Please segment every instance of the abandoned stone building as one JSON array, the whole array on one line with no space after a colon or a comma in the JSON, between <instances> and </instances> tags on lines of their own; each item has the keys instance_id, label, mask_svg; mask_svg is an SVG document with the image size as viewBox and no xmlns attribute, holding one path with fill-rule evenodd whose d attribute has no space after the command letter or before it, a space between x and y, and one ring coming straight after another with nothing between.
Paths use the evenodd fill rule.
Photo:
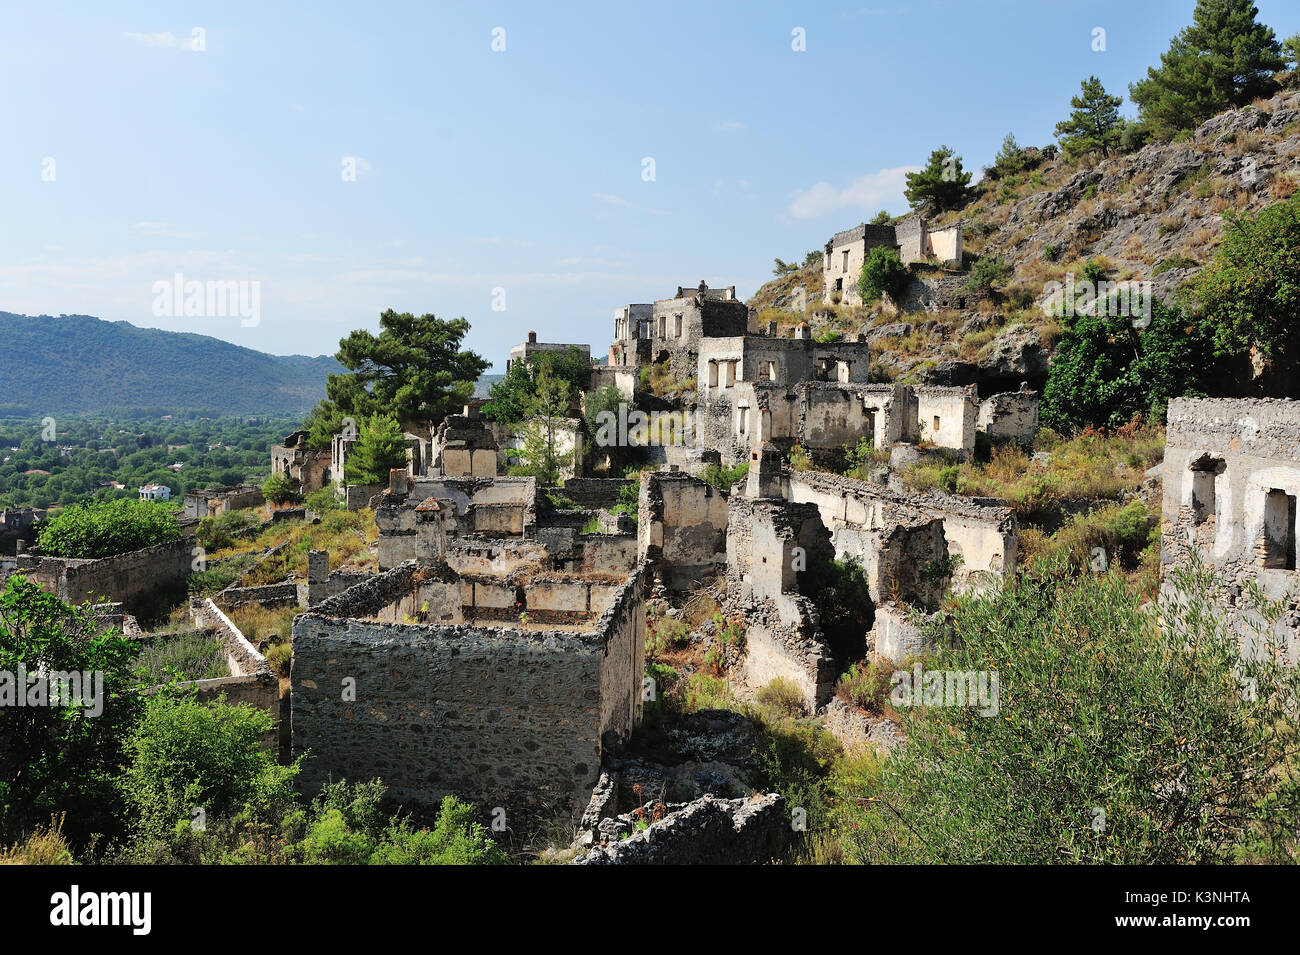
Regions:
<instances>
[{"instance_id":1,"label":"abandoned stone building","mask_svg":"<svg viewBox=\"0 0 1300 955\"><path fill-rule=\"evenodd\" d=\"M271 447L271 474L282 475L299 488L303 494L318 490L332 482L331 471L332 451L308 449L307 444L308 430L298 430L286 436L283 443Z\"/></svg>"},{"instance_id":2,"label":"abandoned stone building","mask_svg":"<svg viewBox=\"0 0 1300 955\"><path fill-rule=\"evenodd\" d=\"M547 352L566 352L570 349L577 349L590 365L590 346L586 344L549 343L539 342L535 331L529 331L525 342L511 348L506 365L507 373L514 364L527 359L532 355Z\"/></svg>"},{"instance_id":3,"label":"abandoned stone building","mask_svg":"<svg viewBox=\"0 0 1300 955\"><path fill-rule=\"evenodd\" d=\"M866 345L845 342L835 346L818 346L812 351L814 372L830 374L832 367L839 373L832 380L745 380L737 375L753 373L745 362L718 358L716 379L712 353L702 353L695 419L697 442L718 450L725 464L739 464L767 441L788 452L795 444L810 452L855 448L864 437L881 449L902 443L931 445L968 457L975 447L980 407L973 387L866 384ZM998 423L1007 418L998 407L990 411L989 422ZM717 354L731 355L724 347Z\"/></svg>"},{"instance_id":4,"label":"abandoned stone building","mask_svg":"<svg viewBox=\"0 0 1300 955\"><path fill-rule=\"evenodd\" d=\"M870 250L877 247L896 249L904 265L919 261L935 261L960 266L963 260L961 223L933 231L924 217L913 212L896 224L886 225L862 224L834 235L825 245L823 262L824 300L828 303L862 304L857 286L863 265Z\"/></svg>"},{"instance_id":5,"label":"abandoned stone building","mask_svg":"<svg viewBox=\"0 0 1300 955\"><path fill-rule=\"evenodd\" d=\"M692 590L712 576L725 575L727 606L746 619L746 648L736 674L755 688L776 675L786 676L802 689L810 712L827 704L834 681L833 661L821 631L816 609L803 595L806 573L825 557L859 560L865 570L874 619L865 647L894 660L921 649L920 630L907 608L934 611L949 589L979 588L1014 569L1019 529L1012 509L981 504L945 494L908 492L828 473L790 470L777 447L769 442L752 452L746 486L725 492L683 472L668 470L642 474L638 552L659 585L681 592Z\"/></svg>"},{"instance_id":6,"label":"abandoned stone building","mask_svg":"<svg viewBox=\"0 0 1300 955\"><path fill-rule=\"evenodd\" d=\"M614 339L609 352L609 364L616 366L639 366L666 363L677 380L694 380L700 343L705 338L743 336L748 330L748 306L736 296L735 287L710 288L702 280L696 288L678 287L675 297L657 301L652 305L628 305L615 319Z\"/></svg>"},{"instance_id":7,"label":"abandoned stone building","mask_svg":"<svg viewBox=\"0 0 1300 955\"><path fill-rule=\"evenodd\" d=\"M492 477L498 473L498 442L476 406L466 406L461 415L448 415L436 429L430 453L432 473L448 477Z\"/></svg>"},{"instance_id":8,"label":"abandoned stone building","mask_svg":"<svg viewBox=\"0 0 1300 955\"><path fill-rule=\"evenodd\" d=\"M1194 554L1226 579L1222 599L1248 653L1268 652L1261 639L1266 636L1295 664L1300 636L1300 574L1297 570L1297 500L1300 496L1300 402L1287 399L1213 399L1181 398L1170 400L1167 416L1167 442L1163 468L1163 498L1161 518L1161 563L1167 583L1171 568L1188 565ZM1256 582L1267 598L1283 602L1285 608L1269 635L1258 635L1250 622L1250 603L1242 588L1250 581Z\"/></svg>"},{"instance_id":9,"label":"abandoned stone building","mask_svg":"<svg viewBox=\"0 0 1300 955\"><path fill-rule=\"evenodd\" d=\"M242 484L237 486L217 488L188 492L184 497L184 517L191 518L217 517L229 511L260 506L266 502L259 486L251 484Z\"/></svg>"},{"instance_id":10,"label":"abandoned stone building","mask_svg":"<svg viewBox=\"0 0 1300 955\"><path fill-rule=\"evenodd\" d=\"M450 793L514 814L566 814L576 822L588 802L606 751L627 739L640 717L644 665L645 575L640 569L626 575L521 573L514 575L459 573L444 562L411 561L361 583L294 619L292 746L295 755L311 751L302 780L311 791L333 778L383 778L392 796L408 805L430 807Z\"/></svg>"}]
</instances>

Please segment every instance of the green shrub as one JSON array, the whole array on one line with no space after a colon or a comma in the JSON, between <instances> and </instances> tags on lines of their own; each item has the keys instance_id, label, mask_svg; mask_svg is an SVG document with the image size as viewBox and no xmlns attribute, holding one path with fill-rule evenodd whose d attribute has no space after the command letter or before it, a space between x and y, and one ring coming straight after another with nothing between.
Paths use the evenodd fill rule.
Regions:
<instances>
[{"instance_id":1,"label":"green shrub","mask_svg":"<svg viewBox=\"0 0 1300 955\"><path fill-rule=\"evenodd\" d=\"M41 526L38 535L39 546L44 553L57 557L92 559L104 558L152 546L181 540L181 532L175 516L168 508L154 502L124 499L109 502L78 504L58 511Z\"/></svg>"},{"instance_id":2,"label":"green shrub","mask_svg":"<svg viewBox=\"0 0 1300 955\"><path fill-rule=\"evenodd\" d=\"M982 256L975 261L971 268L970 274L964 283L965 290L975 294L987 294L1006 281L1012 273L1012 266L1000 256Z\"/></svg>"},{"instance_id":3,"label":"green shrub","mask_svg":"<svg viewBox=\"0 0 1300 955\"><path fill-rule=\"evenodd\" d=\"M909 276L897 251L891 247L875 246L868 252L862 267L858 284L859 292L864 302L876 299L887 293L895 302L900 301L906 288Z\"/></svg>"},{"instance_id":4,"label":"green shrub","mask_svg":"<svg viewBox=\"0 0 1300 955\"><path fill-rule=\"evenodd\" d=\"M199 680L231 676L225 644L221 639L206 633L183 633L175 638L157 638L144 644L136 663L142 682L151 685L165 682Z\"/></svg>"},{"instance_id":5,"label":"green shrub","mask_svg":"<svg viewBox=\"0 0 1300 955\"><path fill-rule=\"evenodd\" d=\"M247 705L207 704L198 702L192 695L163 690L147 698L142 719L127 742L128 761L121 783L122 795L142 841L172 844L179 825L188 830L198 808L208 817L230 816L243 810L258 815L270 813L278 804L293 800L292 783L299 770L299 760L286 767L278 764L274 752L261 746L263 739L275 726L269 713Z\"/></svg>"},{"instance_id":6,"label":"green shrub","mask_svg":"<svg viewBox=\"0 0 1300 955\"><path fill-rule=\"evenodd\" d=\"M304 502L306 507L318 514L325 514L331 511L344 509L345 503L332 485L323 487L307 495Z\"/></svg>"},{"instance_id":7,"label":"green shrub","mask_svg":"<svg viewBox=\"0 0 1300 955\"><path fill-rule=\"evenodd\" d=\"M206 517L201 519L196 530L196 540L209 552L224 550L233 546L238 534L256 524L256 517L251 512L244 510L226 511L215 517Z\"/></svg>"},{"instance_id":8,"label":"green shrub","mask_svg":"<svg viewBox=\"0 0 1300 955\"><path fill-rule=\"evenodd\" d=\"M1199 268L1201 263L1190 257L1179 254L1174 254L1158 262L1152 270L1151 274L1153 278L1173 269L1194 268Z\"/></svg>"},{"instance_id":9,"label":"green shrub","mask_svg":"<svg viewBox=\"0 0 1300 955\"><path fill-rule=\"evenodd\" d=\"M997 713L984 707L920 706L901 711L906 738L865 793L850 783L836 792L837 824L852 858L861 863L1102 864L1199 864L1292 860L1300 817L1295 712L1300 703L1300 674L1269 652L1245 656L1218 605L1225 583L1196 565L1172 573L1157 616L1144 607L1145 597L1120 574L1068 575L1058 564L1037 563L1006 579L994 591L957 597L926 635L942 648L944 670L998 673ZM1261 614L1265 633L1281 611L1256 593L1248 598Z\"/></svg>"},{"instance_id":10,"label":"green shrub","mask_svg":"<svg viewBox=\"0 0 1300 955\"><path fill-rule=\"evenodd\" d=\"M776 677L758 690L756 698L759 703L781 715L794 717L805 716L807 707L804 694L791 679L784 677Z\"/></svg>"},{"instance_id":11,"label":"green shrub","mask_svg":"<svg viewBox=\"0 0 1300 955\"><path fill-rule=\"evenodd\" d=\"M749 470L749 461L744 461L731 468L727 468L711 462L701 470L700 479L718 488L729 491L737 484L746 478Z\"/></svg>"},{"instance_id":12,"label":"green shrub","mask_svg":"<svg viewBox=\"0 0 1300 955\"><path fill-rule=\"evenodd\" d=\"M836 695L866 712L879 715L882 711L891 691L892 664L888 669L877 661L852 664L848 671L840 677L836 689Z\"/></svg>"}]
</instances>

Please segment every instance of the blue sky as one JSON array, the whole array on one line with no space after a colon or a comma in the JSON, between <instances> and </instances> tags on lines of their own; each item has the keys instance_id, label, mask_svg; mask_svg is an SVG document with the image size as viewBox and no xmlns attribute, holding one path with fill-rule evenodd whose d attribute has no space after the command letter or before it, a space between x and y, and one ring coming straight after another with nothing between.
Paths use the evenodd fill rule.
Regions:
<instances>
[{"instance_id":1,"label":"blue sky","mask_svg":"<svg viewBox=\"0 0 1300 955\"><path fill-rule=\"evenodd\" d=\"M1083 77L1096 73L1112 93L1125 93L1191 18L1192 0L1101 2L915 0L905 3L500 3L479 5L411 3L9 3L0 8L0 310L37 314L84 313L149 327L198 332L273 353L325 354L353 327L374 327L383 308L469 318L469 344L503 369L507 349L535 328L543 340L588 342L603 354L617 306L667 297L680 284L736 285L746 298L771 274L773 256L794 259L881 209L903 212L902 176L942 143L956 147L969 170L988 164L1008 130L1024 145L1046 144ZM232 316L159 316L154 285L179 273L192 282L259 282L260 310L255 326ZM1282 38L1300 29L1300 8L1288 0L1257 0L1262 19ZM1093 51L1093 28L1105 29L1105 52ZM492 50L495 29L504 29L504 51ZM355 179L344 181L345 157L354 158ZM803 30L807 49L793 50L795 29Z\"/></svg>"}]
</instances>

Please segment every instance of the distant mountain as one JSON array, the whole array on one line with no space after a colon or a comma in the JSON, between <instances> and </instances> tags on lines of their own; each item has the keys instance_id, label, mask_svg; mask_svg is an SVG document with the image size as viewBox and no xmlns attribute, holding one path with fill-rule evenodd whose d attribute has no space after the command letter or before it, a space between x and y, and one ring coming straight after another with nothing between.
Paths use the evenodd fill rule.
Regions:
<instances>
[{"instance_id":1,"label":"distant mountain","mask_svg":"<svg viewBox=\"0 0 1300 955\"><path fill-rule=\"evenodd\" d=\"M475 390L474 397L479 398L488 398L492 385L504 380L505 374L484 374L477 380Z\"/></svg>"},{"instance_id":2,"label":"distant mountain","mask_svg":"<svg viewBox=\"0 0 1300 955\"><path fill-rule=\"evenodd\" d=\"M303 414L324 396L327 375L344 370L333 357L275 356L199 334L139 328L124 321L110 322L83 315L29 317L0 311L0 405L26 406L33 414L84 413L109 408L166 408L228 414L269 413Z\"/></svg>"}]
</instances>

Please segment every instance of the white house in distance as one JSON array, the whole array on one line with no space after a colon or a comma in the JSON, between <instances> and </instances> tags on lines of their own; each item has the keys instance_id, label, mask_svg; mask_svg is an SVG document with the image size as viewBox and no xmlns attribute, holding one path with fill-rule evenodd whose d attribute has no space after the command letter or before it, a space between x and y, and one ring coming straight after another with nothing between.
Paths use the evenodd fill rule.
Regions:
<instances>
[{"instance_id":1,"label":"white house in distance","mask_svg":"<svg viewBox=\"0 0 1300 955\"><path fill-rule=\"evenodd\" d=\"M170 488L165 485L151 483L139 488L139 499L150 501L167 501L170 497Z\"/></svg>"}]
</instances>

